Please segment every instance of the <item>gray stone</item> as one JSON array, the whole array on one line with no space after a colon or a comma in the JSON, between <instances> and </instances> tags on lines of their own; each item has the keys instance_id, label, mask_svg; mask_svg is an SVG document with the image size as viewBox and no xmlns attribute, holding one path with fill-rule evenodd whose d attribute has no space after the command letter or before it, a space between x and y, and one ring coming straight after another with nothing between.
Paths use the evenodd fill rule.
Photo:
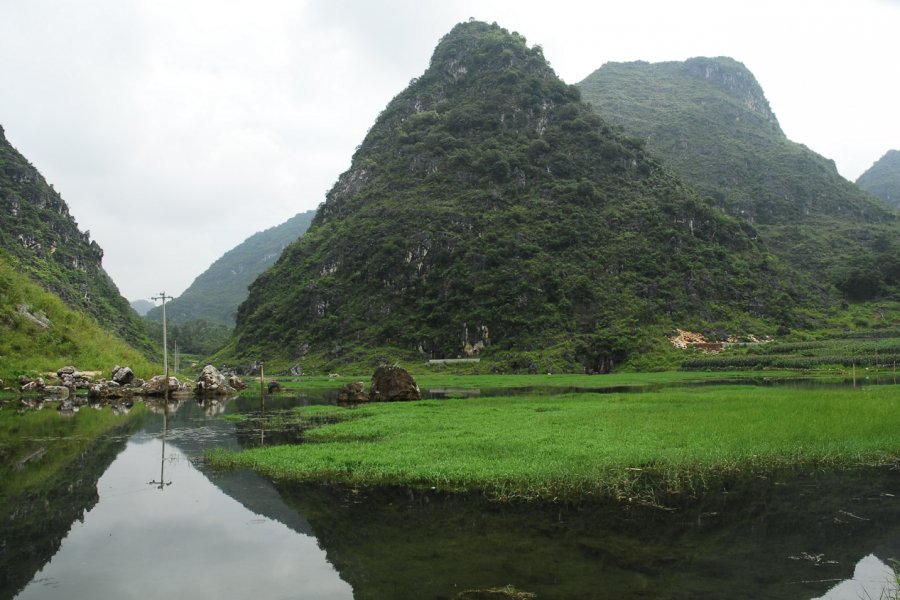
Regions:
<instances>
[{"instance_id":1,"label":"gray stone","mask_svg":"<svg viewBox=\"0 0 900 600\"><path fill-rule=\"evenodd\" d=\"M194 393L198 395L223 395L233 393L235 390L225 382L224 376L212 365L206 365L201 372Z\"/></svg>"},{"instance_id":2,"label":"gray stone","mask_svg":"<svg viewBox=\"0 0 900 600\"><path fill-rule=\"evenodd\" d=\"M62 378L65 375L72 375L76 373L76 368L73 366L66 366L61 368L57 370L57 375Z\"/></svg>"},{"instance_id":3,"label":"gray stone","mask_svg":"<svg viewBox=\"0 0 900 600\"><path fill-rule=\"evenodd\" d=\"M122 367L114 370L113 375L113 381L121 385L127 385L133 382L135 378L135 375L129 367Z\"/></svg>"},{"instance_id":4,"label":"gray stone","mask_svg":"<svg viewBox=\"0 0 900 600\"><path fill-rule=\"evenodd\" d=\"M369 401L369 396L364 391L365 386L364 382L360 381L358 382L350 382L343 385L337 397L337 402L362 402Z\"/></svg>"},{"instance_id":5,"label":"gray stone","mask_svg":"<svg viewBox=\"0 0 900 600\"><path fill-rule=\"evenodd\" d=\"M44 396L51 396L65 398L69 397L69 389L65 387L61 386L46 386L41 390Z\"/></svg>"},{"instance_id":6,"label":"gray stone","mask_svg":"<svg viewBox=\"0 0 900 600\"><path fill-rule=\"evenodd\" d=\"M421 400L421 393L415 380L406 370L395 366L381 366L373 373L369 396L370 401L378 402L391 401L406 401Z\"/></svg>"}]
</instances>

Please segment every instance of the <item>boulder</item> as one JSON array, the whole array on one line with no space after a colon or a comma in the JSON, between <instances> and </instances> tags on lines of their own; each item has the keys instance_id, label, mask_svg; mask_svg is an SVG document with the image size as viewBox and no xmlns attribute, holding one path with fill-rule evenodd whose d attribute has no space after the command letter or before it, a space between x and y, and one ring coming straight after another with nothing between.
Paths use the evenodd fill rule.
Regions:
<instances>
[{"instance_id":1,"label":"boulder","mask_svg":"<svg viewBox=\"0 0 900 600\"><path fill-rule=\"evenodd\" d=\"M165 395L166 383L165 376L161 375L157 375L143 384L142 392L147 395ZM169 377L168 382L168 391L173 392L188 389L186 385L182 383L175 377Z\"/></svg>"},{"instance_id":2,"label":"boulder","mask_svg":"<svg viewBox=\"0 0 900 600\"><path fill-rule=\"evenodd\" d=\"M31 383L31 379L25 375L21 375L18 380L20 385L25 385Z\"/></svg>"},{"instance_id":3,"label":"boulder","mask_svg":"<svg viewBox=\"0 0 900 600\"><path fill-rule=\"evenodd\" d=\"M67 375L72 375L76 373L76 368L73 366L65 366L57 370L57 375L61 378Z\"/></svg>"},{"instance_id":4,"label":"boulder","mask_svg":"<svg viewBox=\"0 0 900 600\"><path fill-rule=\"evenodd\" d=\"M231 375L228 380L228 384L235 390L240 390L247 389L249 386L242 381L241 378L235 375Z\"/></svg>"},{"instance_id":5,"label":"boulder","mask_svg":"<svg viewBox=\"0 0 900 600\"><path fill-rule=\"evenodd\" d=\"M118 398L131 397L132 390L120 386L114 382L101 381L91 385L88 391L88 397L95 399Z\"/></svg>"},{"instance_id":6,"label":"boulder","mask_svg":"<svg viewBox=\"0 0 900 600\"><path fill-rule=\"evenodd\" d=\"M421 400L421 393L415 380L405 369L394 366L381 366L373 373L369 396L369 400L374 402L395 401L406 401Z\"/></svg>"},{"instance_id":7,"label":"boulder","mask_svg":"<svg viewBox=\"0 0 900 600\"><path fill-rule=\"evenodd\" d=\"M280 383L276 381L270 381L267 386L268 393L273 393L286 392L287 390L286 388L282 387Z\"/></svg>"},{"instance_id":8,"label":"boulder","mask_svg":"<svg viewBox=\"0 0 900 600\"><path fill-rule=\"evenodd\" d=\"M135 386L136 387L140 387L144 386L145 382L144 380L139 378L136 378L132 380L131 385Z\"/></svg>"},{"instance_id":9,"label":"boulder","mask_svg":"<svg viewBox=\"0 0 900 600\"><path fill-rule=\"evenodd\" d=\"M55 398L67 398L69 395L69 389L65 387L61 386L45 386L41 391L45 397L49 396L53 396Z\"/></svg>"},{"instance_id":10,"label":"boulder","mask_svg":"<svg viewBox=\"0 0 900 600\"><path fill-rule=\"evenodd\" d=\"M34 391L38 391L42 390L45 386L44 380L39 377L34 380L31 380L27 383L21 387L21 391L25 392Z\"/></svg>"},{"instance_id":11,"label":"boulder","mask_svg":"<svg viewBox=\"0 0 900 600\"><path fill-rule=\"evenodd\" d=\"M358 382L350 382L343 385L337 397L337 402L364 402L369 401L369 396L364 391L365 386L364 382L360 381Z\"/></svg>"},{"instance_id":12,"label":"boulder","mask_svg":"<svg viewBox=\"0 0 900 600\"><path fill-rule=\"evenodd\" d=\"M198 395L223 395L233 393L235 390L225 382L224 376L212 365L206 365L201 372L194 393Z\"/></svg>"},{"instance_id":13,"label":"boulder","mask_svg":"<svg viewBox=\"0 0 900 600\"><path fill-rule=\"evenodd\" d=\"M121 385L127 385L132 383L135 379L135 375L129 367L120 367L113 370L113 381Z\"/></svg>"}]
</instances>

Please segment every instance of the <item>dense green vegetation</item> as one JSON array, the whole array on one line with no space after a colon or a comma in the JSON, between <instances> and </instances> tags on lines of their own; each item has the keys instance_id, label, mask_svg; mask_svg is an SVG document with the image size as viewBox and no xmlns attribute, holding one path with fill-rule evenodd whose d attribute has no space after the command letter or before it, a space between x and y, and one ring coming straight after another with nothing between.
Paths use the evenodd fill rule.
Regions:
<instances>
[{"instance_id":1,"label":"dense green vegetation","mask_svg":"<svg viewBox=\"0 0 900 600\"><path fill-rule=\"evenodd\" d=\"M54 372L62 366L73 365L81 370L109 372L115 364L130 366L139 377L152 376L155 367L146 357L100 327L92 316L70 308L55 295L44 290L8 263L0 253L0 357L0 378L11 387L17 375L24 374L32 375L36 372ZM31 315L50 320L51 325L43 327L34 323L21 313L21 306Z\"/></svg>"},{"instance_id":2,"label":"dense green vegetation","mask_svg":"<svg viewBox=\"0 0 900 600\"><path fill-rule=\"evenodd\" d=\"M897 208L900 208L900 150L890 150L855 181L858 186Z\"/></svg>"},{"instance_id":3,"label":"dense green vegetation","mask_svg":"<svg viewBox=\"0 0 900 600\"><path fill-rule=\"evenodd\" d=\"M48 290L56 294L71 308L92 315L102 327L146 353L154 353L146 332L146 326L103 269L101 263L103 252L96 241L91 241L89 232L82 233L61 196L43 177L6 139L0 126L0 249L10 253L5 262L12 264Z\"/></svg>"},{"instance_id":4,"label":"dense green vegetation","mask_svg":"<svg viewBox=\"0 0 900 600\"><path fill-rule=\"evenodd\" d=\"M683 62L645 63L607 63L577 85L601 116L624 127L626 134L646 138L648 150L661 158L719 209L754 224L766 246L780 258L821 281L835 285L848 300L856 301L897 295L900 288L900 216L896 211L838 175L833 162L786 138L754 75L741 63L727 57L709 58L697 57Z\"/></svg>"},{"instance_id":5,"label":"dense green vegetation","mask_svg":"<svg viewBox=\"0 0 900 600\"><path fill-rule=\"evenodd\" d=\"M306 439L318 443L247 450L239 454L216 450L207 456L214 465L250 467L272 476L292 478L324 478L367 483L395 482L446 487L479 487L501 495L554 496L567 493L609 496L642 496L701 487L711 474L746 469L764 469L804 463L842 465L879 464L897 460L900 455L900 399L890 386L840 390L804 390L736 386L676 389L638 395L616 394L578 394L550 397L486 398L366 405L356 409L316 406L295 409L299 419L326 414L346 421L306 432Z\"/></svg>"},{"instance_id":6,"label":"dense green vegetation","mask_svg":"<svg viewBox=\"0 0 900 600\"><path fill-rule=\"evenodd\" d=\"M755 328L764 332L808 318L822 319L828 295L768 253L750 224L723 214L646 153L643 140L628 136L592 112L576 88L559 81L537 46L529 48L523 37L494 25L474 22L457 25L437 46L428 70L388 104L354 155L352 165L331 190L306 235L286 249L274 266L259 276L239 310L234 341L216 359L231 364L262 359L289 366L311 355L349 362L377 347L394 347L426 357L454 357L486 347L485 353L548 349L564 343L571 370L605 371L672 326L716 326L733 333Z\"/></svg>"},{"instance_id":7,"label":"dense green vegetation","mask_svg":"<svg viewBox=\"0 0 900 600\"><path fill-rule=\"evenodd\" d=\"M234 326L236 309L247 296L247 288L258 275L273 264L286 246L305 233L317 211L311 210L298 214L279 225L254 234L219 258L178 297L166 305L167 323L202 320L214 325ZM162 307L155 307L146 314L145 318L162 323Z\"/></svg>"}]
</instances>

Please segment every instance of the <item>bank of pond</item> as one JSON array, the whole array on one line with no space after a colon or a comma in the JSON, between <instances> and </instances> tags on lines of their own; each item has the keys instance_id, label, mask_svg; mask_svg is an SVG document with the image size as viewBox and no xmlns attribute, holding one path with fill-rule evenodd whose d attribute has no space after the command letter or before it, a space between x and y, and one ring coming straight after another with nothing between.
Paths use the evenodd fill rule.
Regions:
<instances>
[{"instance_id":1,"label":"bank of pond","mask_svg":"<svg viewBox=\"0 0 900 600\"><path fill-rule=\"evenodd\" d=\"M259 392L218 399L136 402L126 410L97 405L66 416L47 401L38 411L7 401L0 412L0 541L3 578L0 598L118 596L139 588L143 597L191 594L227 598L261 594L345 598L505 598L516 592L544 598L702 597L857 598L892 590L891 561L900 551L900 395L891 378L847 380L753 379L683 381L677 376L614 389L573 385L479 388L437 379L421 385L425 401L335 406L335 388L287 381L288 392L260 398Z\"/></svg>"}]
</instances>

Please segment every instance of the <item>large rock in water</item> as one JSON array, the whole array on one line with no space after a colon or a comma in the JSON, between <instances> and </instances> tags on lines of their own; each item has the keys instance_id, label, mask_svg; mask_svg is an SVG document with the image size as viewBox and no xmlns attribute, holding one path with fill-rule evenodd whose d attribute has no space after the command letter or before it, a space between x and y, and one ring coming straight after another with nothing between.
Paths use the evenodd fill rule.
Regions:
<instances>
[{"instance_id":1,"label":"large rock in water","mask_svg":"<svg viewBox=\"0 0 900 600\"><path fill-rule=\"evenodd\" d=\"M339 402L362 402L369 401L369 396L364 392L365 384L361 380L360 382L350 382L343 385L336 399Z\"/></svg>"},{"instance_id":2,"label":"large rock in water","mask_svg":"<svg viewBox=\"0 0 900 600\"><path fill-rule=\"evenodd\" d=\"M164 375L157 375L145 383L142 390L145 395L164 395L166 384ZM187 389L187 386L174 377L169 377L168 384L168 389L170 393Z\"/></svg>"},{"instance_id":3,"label":"large rock in water","mask_svg":"<svg viewBox=\"0 0 900 600\"><path fill-rule=\"evenodd\" d=\"M420 390L414 378L404 369L394 366L382 366L375 371L372 377L372 383L369 394L369 400L374 402L397 401L406 401L421 400Z\"/></svg>"},{"instance_id":4,"label":"large rock in water","mask_svg":"<svg viewBox=\"0 0 900 600\"><path fill-rule=\"evenodd\" d=\"M127 385L132 383L135 379L135 375L129 367L117 367L113 371L112 380L121 385Z\"/></svg>"},{"instance_id":5,"label":"large rock in water","mask_svg":"<svg viewBox=\"0 0 900 600\"><path fill-rule=\"evenodd\" d=\"M249 386L243 382L241 378L236 375L231 375L228 380L229 385L236 390L240 390L247 389Z\"/></svg>"},{"instance_id":6,"label":"large rock in water","mask_svg":"<svg viewBox=\"0 0 900 600\"><path fill-rule=\"evenodd\" d=\"M221 395L234 393L235 389L225 383L225 378L213 365L206 365L201 372L194 393L197 395Z\"/></svg>"}]
</instances>

